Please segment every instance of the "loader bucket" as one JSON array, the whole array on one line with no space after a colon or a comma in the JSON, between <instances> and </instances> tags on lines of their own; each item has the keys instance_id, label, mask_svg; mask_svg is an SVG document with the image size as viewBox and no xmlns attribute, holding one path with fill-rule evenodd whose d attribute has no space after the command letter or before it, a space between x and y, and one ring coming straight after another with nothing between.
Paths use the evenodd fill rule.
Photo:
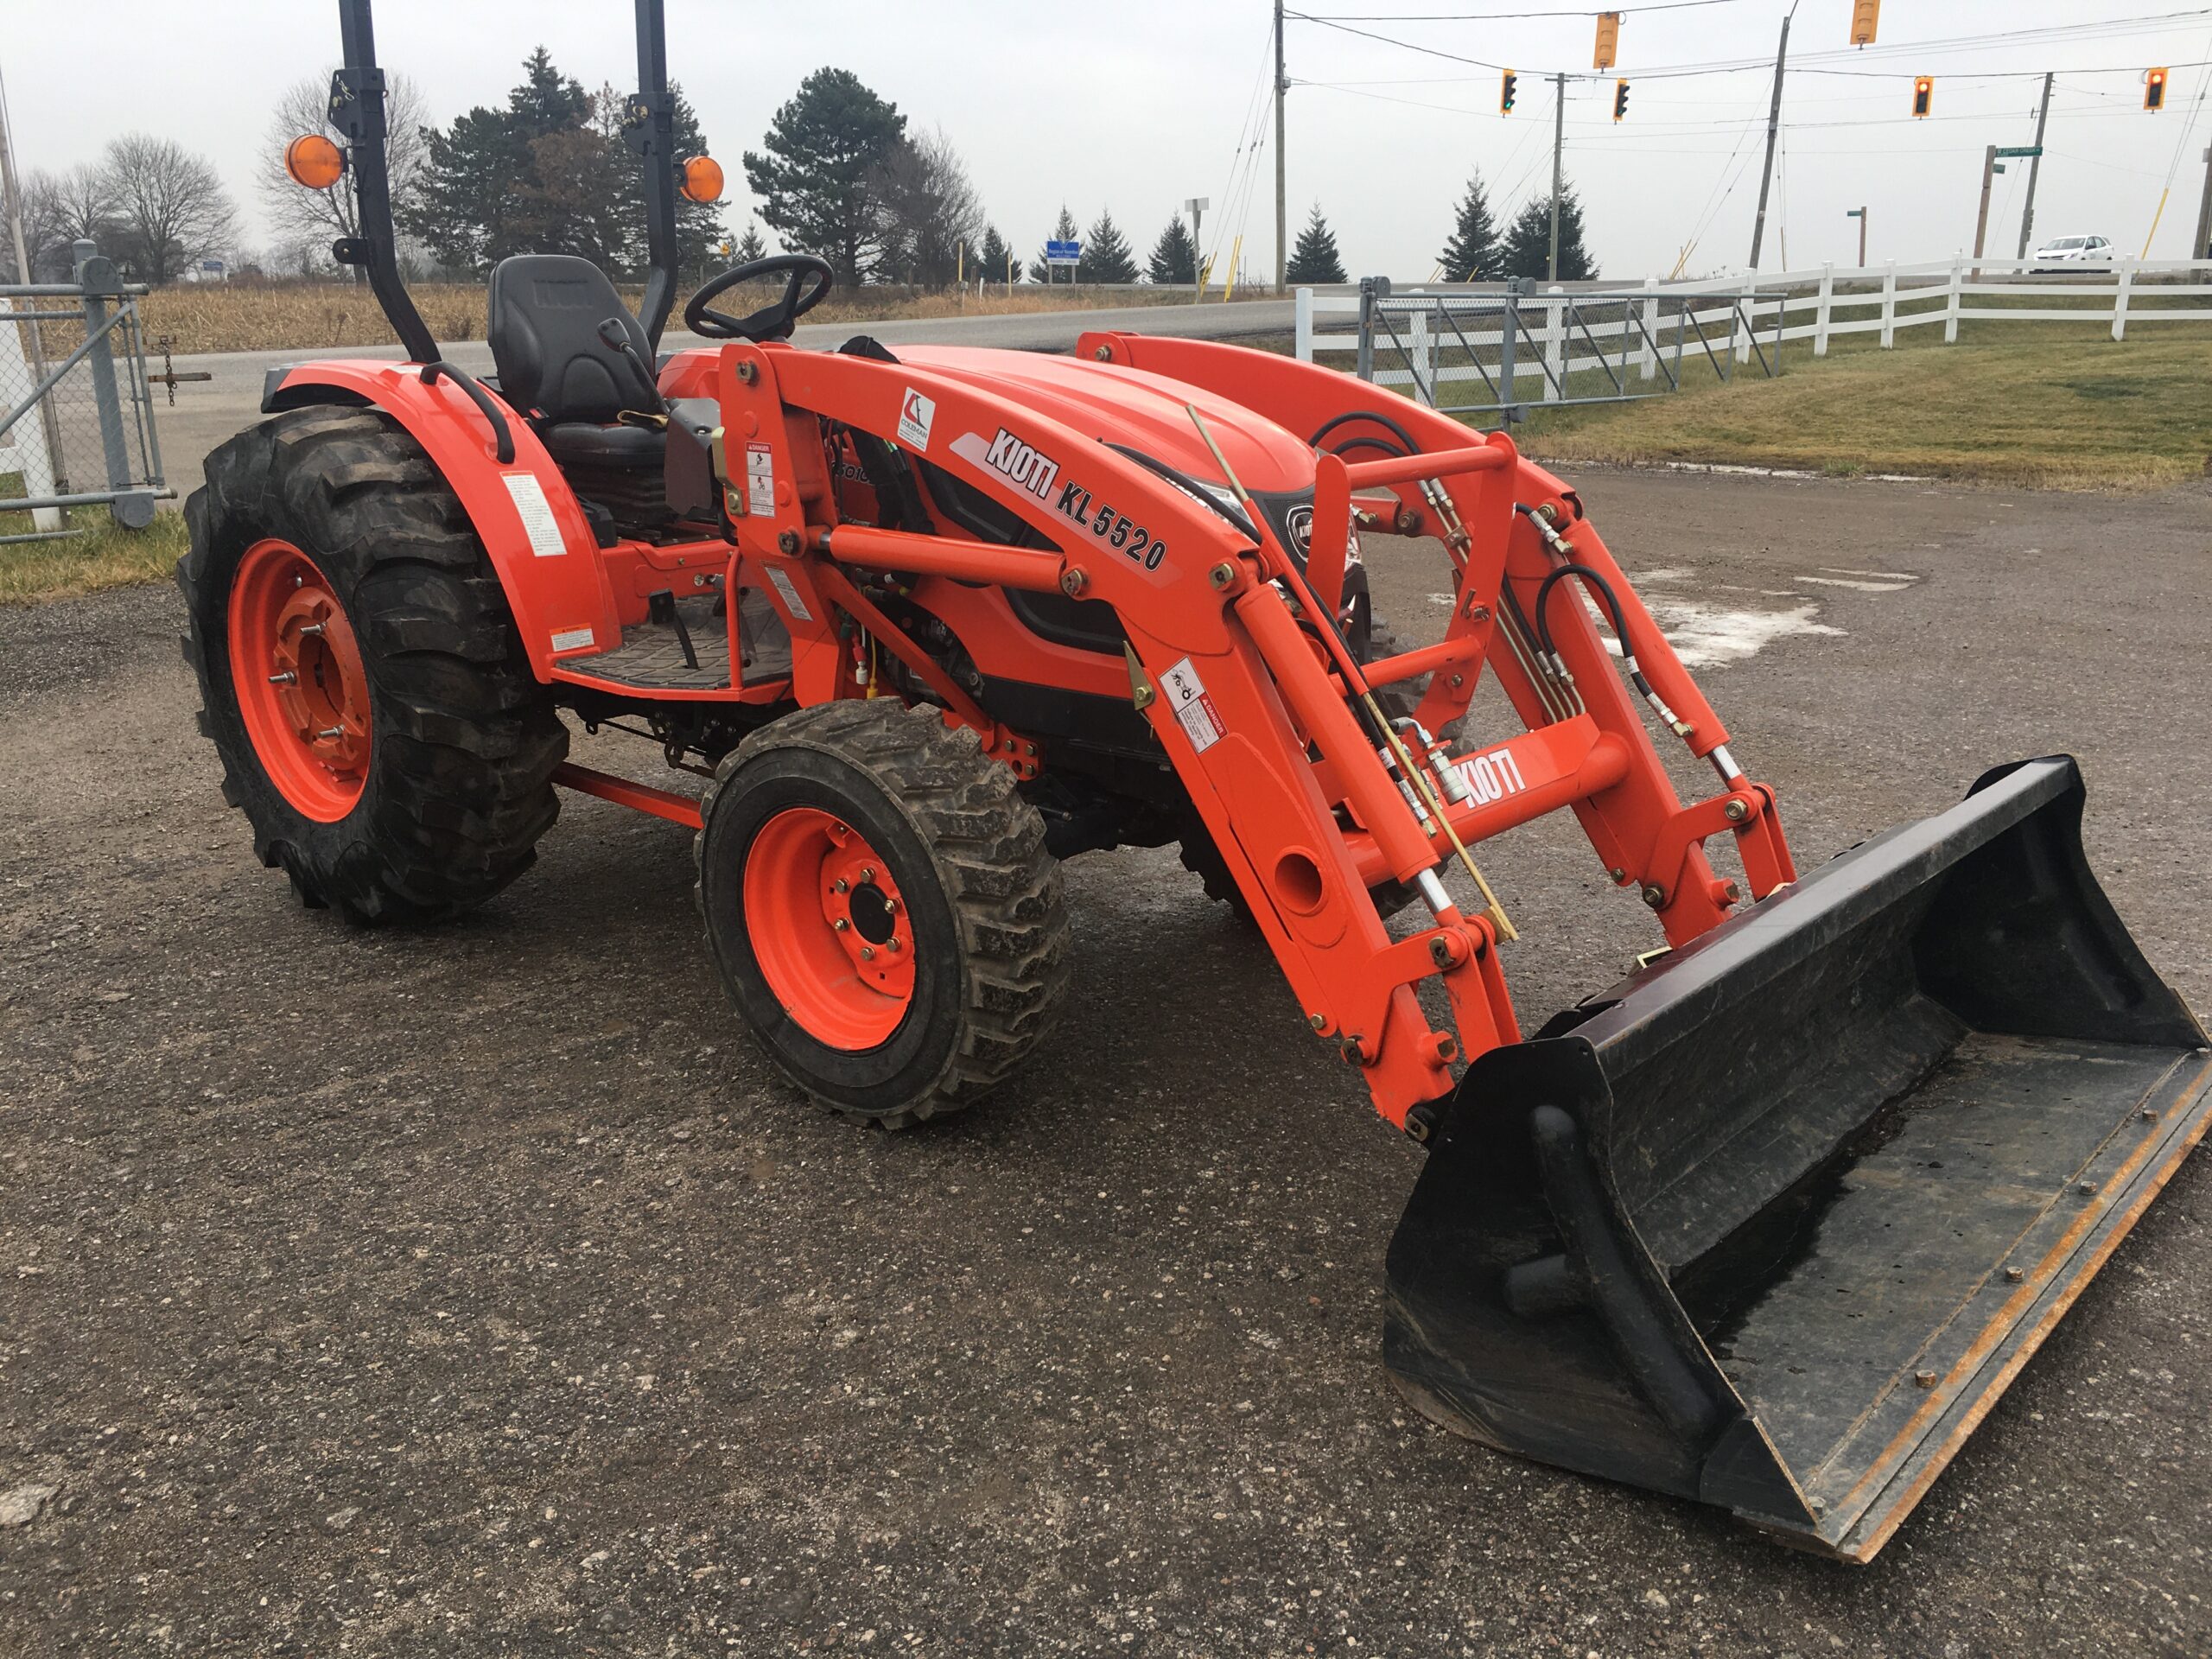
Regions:
<instances>
[{"instance_id":1,"label":"loader bucket","mask_svg":"<svg viewBox=\"0 0 2212 1659\"><path fill-rule=\"evenodd\" d=\"M1482 1056L1449 1098L1389 1255L1385 1364L1413 1404L1454 1431L1526 1456L1717 1505L1806 1548L1863 1562L1882 1546L2187 1154L2212 1108L2205 1033L2137 949L2086 866L2079 832L2085 791L2073 760L2059 757L1991 772L1958 808L1869 841L1518 1045Z\"/></svg>"}]
</instances>

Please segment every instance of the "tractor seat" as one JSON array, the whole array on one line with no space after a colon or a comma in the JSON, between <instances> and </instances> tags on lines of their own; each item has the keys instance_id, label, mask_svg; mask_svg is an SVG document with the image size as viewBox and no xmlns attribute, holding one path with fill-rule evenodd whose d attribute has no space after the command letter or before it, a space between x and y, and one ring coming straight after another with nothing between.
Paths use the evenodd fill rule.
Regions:
<instances>
[{"instance_id":1,"label":"tractor seat","mask_svg":"<svg viewBox=\"0 0 2212 1659\"><path fill-rule=\"evenodd\" d=\"M500 262L491 275L486 336L503 394L516 406L532 412L533 424L556 461L626 469L659 468L665 436L650 429L616 423L623 411L662 414L666 408L654 382L652 345L603 271L587 258L561 255L515 255Z\"/></svg>"}]
</instances>

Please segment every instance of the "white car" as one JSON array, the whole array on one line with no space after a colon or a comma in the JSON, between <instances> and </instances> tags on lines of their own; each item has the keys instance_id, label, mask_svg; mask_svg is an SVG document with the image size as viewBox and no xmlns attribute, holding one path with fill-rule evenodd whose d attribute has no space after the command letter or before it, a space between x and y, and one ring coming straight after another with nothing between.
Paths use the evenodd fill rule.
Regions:
<instances>
[{"instance_id":1,"label":"white car","mask_svg":"<svg viewBox=\"0 0 2212 1659\"><path fill-rule=\"evenodd\" d=\"M2101 236L2070 236L2057 238L2037 247L2032 255L2036 270L2040 272L2048 265L2063 270L2065 265L2085 263L2107 263L2115 257L2112 245Z\"/></svg>"}]
</instances>

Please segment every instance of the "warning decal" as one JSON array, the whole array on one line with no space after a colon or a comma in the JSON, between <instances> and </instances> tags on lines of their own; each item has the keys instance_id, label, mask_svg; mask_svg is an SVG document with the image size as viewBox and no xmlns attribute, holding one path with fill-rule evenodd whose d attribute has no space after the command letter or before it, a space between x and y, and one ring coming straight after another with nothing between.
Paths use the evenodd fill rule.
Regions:
<instances>
[{"instance_id":1,"label":"warning decal","mask_svg":"<svg viewBox=\"0 0 2212 1659\"><path fill-rule=\"evenodd\" d=\"M1160 689L1181 724L1194 749L1202 753L1225 735L1225 728L1190 658L1185 657L1166 670L1160 677Z\"/></svg>"},{"instance_id":2,"label":"warning decal","mask_svg":"<svg viewBox=\"0 0 2212 1659\"><path fill-rule=\"evenodd\" d=\"M767 443L756 442L747 444L747 463L748 514L754 517L772 517L775 510L775 483L772 448Z\"/></svg>"},{"instance_id":3,"label":"warning decal","mask_svg":"<svg viewBox=\"0 0 2212 1659\"><path fill-rule=\"evenodd\" d=\"M768 576L785 602L787 611L795 620L810 622L815 620L797 588L785 570L779 567L772 565L767 567Z\"/></svg>"},{"instance_id":4,"label":"warning decal","mask_svg":"<svg viewBox=\"0 0 2212 1659\"><path fill-rule=\"evenodd\" d=\"M594 631L589 627L579 627L554 632L550 637L550 649L556 654L590 649L595 645Z\"/></svg>"},{"instance_id":5,"label":"warning decal","mask_svg":"<svg viewBox=\"0 0 2212 1659\"><path fill-rule=\"evenodd\" d=\"M540 557L563 556L567 550L547 495L538 479L533 474L518 472L501 474L511 495L534 554Z\"/></svg>"}]
</instances>

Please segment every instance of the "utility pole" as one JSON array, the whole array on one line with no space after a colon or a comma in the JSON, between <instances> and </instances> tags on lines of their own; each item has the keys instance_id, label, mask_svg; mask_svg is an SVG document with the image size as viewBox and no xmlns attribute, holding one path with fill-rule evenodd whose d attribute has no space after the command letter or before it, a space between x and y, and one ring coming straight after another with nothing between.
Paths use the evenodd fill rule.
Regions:
<instances>
[{"instance_id":1,"label":"utility pole","mask_svg":"<svg viewBox=\"0 0 2212 1659\"><path fill-rule=\"evenodd\" d=\"M1866 267L1867 243L1867 207L1863 205L1859 207L1847 211L1847 217L1857 218L1859 222L1859 239L1858 268L1863 271Z\"/></svg>"},{"instance_id":2,"label":"utility pole","mask_svg":"<svg viewBox=\"0 0 2212 1659\"><path fill-rule=\"evenodd\" d=\"M1749 261L1750 269L1756 271L1759 264L1770 186L1774 170L1789 33L1796 6L1794 0L1790 10L1783 19L1772 85L1764 160Z\"/></svg>"},{"instance_id":3,"label":"utility pole","mask_svg":"<svg viewBox=\"0 0 2212 1659\"><path fill-rule=\"evenodd\" d=\"M1287 274L1287 162L1285 149L1286 121L1285 106L1287 82L1285 71L1284 10L1282 0L1276 0L1274 10L1274 65L1275 94L1274 127L1276 263L1274 288L1279 294L1285 289Z\"/></svg>"},{"instance_id":4,"label":"utility pole","mask_svg":"<svg viewBox=\"0 0 2212 1659\"><path fill-rule=\"evenodd\" d=\"M2207 165L2206 181L2194 241L2189 257L2193 259L2212 257L2212 148L2208 148L2204 156Z\"/></svg>"},{"instance_id":5,"label":"utility pole","mask_svg":"<svg viewBox=\"0 0 2212 1659\"><path fill-rule=\"evenodd\" d=\"M2021 225L2017 257L2025 260L2031 250L2035 199L2042 149L2055 79L2055 73L2047 73L2044 79L2034 141L2036 154L2031 158L2028 184Z\"/></svg>"},{"instance_id":6,"label":"utility pole","mask_svg":"<svg viewBox=\"0 0 2212 1659\"><path fill-rule=\"evenodd\" d=\"M1980 262L1984 252L1993 178L1997 168L1997 147L1993 144L1986 147L1974 253L1977 263L1972 280L1980 281Z\"/></svg>"},{"instance_id":7,"label":"utility pole","mask_svg":"<svg viewBox=\"0 0 2212 1659\"><path fill-rule=\"evenodd\" d=\"M1554 162L1552 181L1548 280L1555 283L1559 277L1559 265L1562 181L1563 131L1565 73L1555 74L1555 114Z\"/></svg>"}]
</instances>

